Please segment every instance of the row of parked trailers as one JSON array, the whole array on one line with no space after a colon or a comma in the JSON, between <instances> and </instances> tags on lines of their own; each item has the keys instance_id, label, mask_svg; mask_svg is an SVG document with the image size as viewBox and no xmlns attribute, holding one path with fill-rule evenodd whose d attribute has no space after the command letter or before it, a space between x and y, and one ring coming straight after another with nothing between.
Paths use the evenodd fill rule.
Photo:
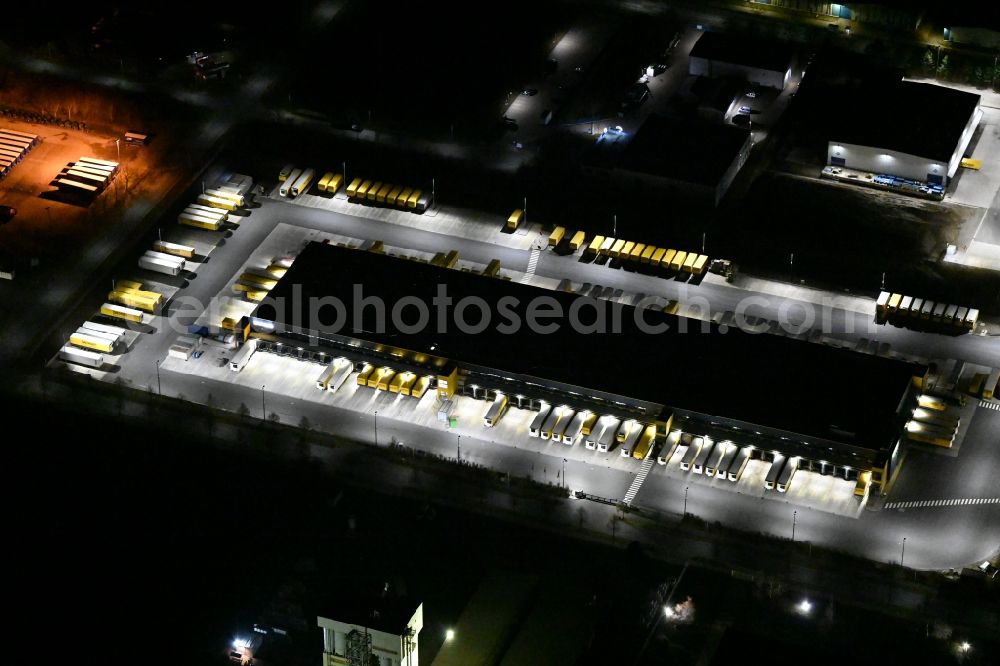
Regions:
<instances>
[{"instance_id":1,"label":"row of parked trailers","mask_svg":"<svg viewBox=\"0 0 1000 666\"><path fill-rule=\"evenodd\" d=\"M416 212L425 212L432 204L432 198L431 193L420 189L360 178L356 178L347 186L346 193L349 199L356 202L366 202L377 205L392 206L401 209Z\"/></svg>"},{"instance_id":2,"label":"row of parked trailers","mask_svg":"<svg viewBox=\"0 0 1000 666\"><path fill-rule=\"evenodd\" d=\"M905 430L907 438L912 441L948 448L952 447L961 422L960 415L952 411L942 399L928 394L923 394L917 397L917 405L912 412L911 419L906 423Z\"/></svg>"},{"instance_id":3,"label":"row of parked trailers","mask_svg":"<svg viewBox=\"0 0 1000 666\"><path fill-rule=\"evenodd\" d=\"M586 250L587 255L604 256L624 262L628 261L634 264L648 265L650 269L658 269L666 271L690 273L694 275L702 275L707 268L709 259L706 255L628 241L598 235L592 239Z\"/></svg>"},{"instance_id":4,"label":"row of parked trailers","mask_svg":"<svg viewBox=\"0 0 1000 666\"><path fill-rule=\"evenodd\" d=\"M40 142L38 135L0 128L0 179L6 176L16 165L20 163L30 150Z\"/></svg>"},{"instance_id":5,"label":"row of parked trailers","mask_svg":"<svg viewBox=\"0 0 1000 666\"><path fill-rule=\"evenodd\" d=\"M234 174L224 183L214 188L207 189L197 196L196 202L188 206L178 216L178 222L183 225L213 231L220 231L225 223L231 221L230 214L241 209L247 204L246 197L252 187L253 181L249 176Z\"/></svg>"},{"instance_id":6,"label":"row of parked trailers","mask_svg":"<svg viewBox=\"0 0 1000 666\"><path fill-rule=\"evenodd\" d=\"M876 302L876 321L883 323L890 321L904 325L908 323L928 322L956 329L974 330L979 317L979 310L974 308L947 304L900 294L881 291Z\"/></svg>"},{"instance_id":7,"label":"row of parked trailers","mask_svg":"<svg viewBox=\"0 0 1000 666\"><path fill-rule=\"evenodd\" d=\"M69 163L56 178L55 182L60 191L91 196L95 196L104 190L118 172L119 163L90 157L81 156L77 161Z\"/></svg>"},{"instance_id":8,"label":"row of parked trailers","mask_svg":"<svg viewBox=\"0 0 1000 666\"><path fill-rule=\"evenodd\" d=\"M117 345L123 340L126 330L122 328L91 321L81 325L70 337L67 345L63 346L59 353L60 359L72 363L98 369L104 366L104 353L112 353Z\"/></svg>"},{"instance_id":9,"label":"row of parked trailers","mask_svg":"<svg viewBox=\"0 0 1000 666\"><path fill-rule=\"evenodd\" d=\"M633 419L623 420L609 415L601 416L589 410L577 411L566 405L554 407L544 404L529 425L529 436L562 443L571 446L579 440L584 442L586 448L603 452L608 452L617 445L623 457L631 457L642 460L650 454L655 439L656 427ZM484 420L484 426L490 414L489 410Z\"/></svg>"},{"instance_id":10,"label":"row of parked trailers","mask_svg":"<svg viewBox=\"0 0 1000 666\"><path fill-rule=\"evenodd\" d=\"M419 375L411 371L398 372L392 368L387 366L377 367L366 362L359 372L356 380L357 385L412 397L418 399L422 398L434 379L431 375Z\"/></svg>"}]
</instances>

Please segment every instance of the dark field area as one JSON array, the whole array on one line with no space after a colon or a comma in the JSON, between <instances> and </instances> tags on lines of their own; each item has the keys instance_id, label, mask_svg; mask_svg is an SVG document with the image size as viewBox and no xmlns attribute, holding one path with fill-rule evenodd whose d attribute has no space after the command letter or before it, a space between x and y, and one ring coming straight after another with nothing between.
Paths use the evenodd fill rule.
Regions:
<instances>
[{"instance_id":1,"label":"dark field area","mask_svg":"<svg viewBox=\"0 0 1000 666\"><path fill-rule=\"evenodd\" d=\"M479 4L449 0L431 3L357 2L345 7L311 51L300 56L286 90L276 94L276 101L328 115L336 124L355 122L390 131L419 135L425 138L485 139L499 134L502 105L509 91L518 94L528 77L543 70L547 55L573 16L573 6L515 0L503 4L486 19Z\"/></svg>"},{"instance_id":2,"label":"dark field area","mask_svg":"<svg viewBox=\"0 0 1000 666\"><path fill-rule=\"evenodd\" d=\"M151 663L225 664L224 646L254 623L288 628L290 639L273 645L273 663L309 666L319 662L322 640L314 621L317 612L335 616L338 592L384 589L418 598L424 602L425 626L420 638L421 663L429 663L485 574L494 570L537 576L540 591L564 588L590 600L574 613L586 640L569 664L627 663L728 664L738 655L770 658L776 648L809 656L810 663L882 663L897 656L911 663L952 663L951 646L969 637L976 646L966 663L991 664L998 647L985 636L965 636L944 617L932 622L888 618L877 610L841 605L769 577L751 580L690 563L686 570L655 560L635 544L599 545L559 536L338 482L336 470L326 470L268 428L255 428L237 444L178 438L165 418L148 428L135 427L130 421L86 415L83 409L64 412L8 396L4 403L4 419L32 427L31 439L12 442L5 471L10 570L4 598L18 613L6 651L12 663L46 663L52 634L83 652L82 663L122 664ZM691 597L689 622L669 623L660 618L672 584L681 575L671 605ZM81 403L96 408L105 401L81 389ZM808 596L814 606L808 617L796 612L795 605ZM964 598L983 604L982 592L970 589ZM371 460L359 450L355 465ZM66 618L54 628L52 617Z\"/></svg>"}]
</instances>

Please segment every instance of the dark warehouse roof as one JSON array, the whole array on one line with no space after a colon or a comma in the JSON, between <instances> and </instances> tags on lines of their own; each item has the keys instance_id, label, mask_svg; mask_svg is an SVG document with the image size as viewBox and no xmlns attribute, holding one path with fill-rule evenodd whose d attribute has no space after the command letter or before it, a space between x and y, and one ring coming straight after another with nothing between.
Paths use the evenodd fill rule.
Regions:
<instances>
[{"instance_id":1,"label":"dark warehouse roof","mask_svg":"<svg viewBox=\"0 0 1000 666\"><path fill-rule=\"evenodd\" d=\"M321 607L320 616L328 619L397 635L403 635L410 620L420 604L420 602L408 596L369 594L342 590L329 600L328 606Z\"/></svg>"},{"instance_id":2,"label":"dark warehouse roof","mask_svg":"<svg viewBox=\"0 0 1000 666\"><path fill-rule=\"evenodd\" d=\"M685 119L666 116L651 115L647 118L625 150L621 164L624 169L645 173L680 181L716 187L749 138L749 130L727 124L721 124L695 119Z\"/></svg>"},{"instance_id":3,"label":"dark warehouse roof","mask_svg":"<svg viewBox=\"0 0 1000 666\"><path fill-rule=\"evenodd\" d=\"M294 325L291 304L293 291L300 290L300 299L336 297L346 304L346 325L339 334L488 368L663 405L872 449L889 446L895 413L913 375L924 374L923 366L773 335L754 335L733 329L724 333L714 326L702 333L702 322L643 309L645 322L669 324L668 332L646 333L636 323L635 308L621 305L621 332L576 332L564 323L557 332L545 334L522 326L516 334L504 334L492 325L480 334L460 333L452 323L443 334L430 327L411 334L390 328L384 333L374 332L372 308L357 327L353 319L354 285L361 284L364 297L380 296L388 310L403 297L416 297L430 305L441 283L455 303L467 296L480 297L493 308L494 322L504 322L496 305L503 296L519 299L513 309L523 320L529 300L544 296L554 300L568 313L571 305L584 297L372 253L311 242L253 315L287 330ZM302 305L299 327L307 332L320 329L307 305ZM327 326L333 318L330 310L317 315ZM593 307L582 308L584 321L593 320ZM470 308L465 320L475 322L477 309ZM436 321L436 309L431 306L431 322Z\"/></svg>"},{"instance_id":4,"label":"dark warehouse roof","mask_svg":"<svg viewBox=\"0 0 1000 666\"><path fill-rule=\"evenodd\" d=\"M893 86L881 86L876 91L870 88L844 99L839 124L830 129L830 140L885 149L935 160L947 164L955 151L967 123L980 101L979 95L932 84L902 81Z\"/></svg>"},{"instance_id":5,"label":"dark warehouse roof","mask_svg":"<svg viewBox=\"0 0 1000 666\"><path fill-rule=\"evenodd\" d=\"M783 73L791 66L795 53L794 47L784 43L760 40L736 35L713 32L705 32L699 38L690 52L689 56Z\"/></svg>"}]
</instances>

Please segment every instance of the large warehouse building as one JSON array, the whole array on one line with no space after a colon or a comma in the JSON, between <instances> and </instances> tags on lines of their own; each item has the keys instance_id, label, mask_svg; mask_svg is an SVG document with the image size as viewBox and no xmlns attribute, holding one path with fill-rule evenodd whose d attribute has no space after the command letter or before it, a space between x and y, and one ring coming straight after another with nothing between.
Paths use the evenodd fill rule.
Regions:
<instances>
[{"instance_id":1,"label":"large warehouse building","mask_svg":"<svg viewBox=\"0 0 1000 666\"><path fill-rule=\"evenodd\" d=\"M756 85L783 90L790 80L795 63L795 49L785 44L714 32L704 32L690 51L688 74L713 78L730 77L743 80Z\"/></svg>"},{"instance_id":2,"label":"large warehouse building","mask_svg":"<svg viewBox=\"0 0 1000 666\"><path fill-rule=\"evenodd\" d=\"M458 394L489 400L502 391L517 408L538 409L542 404L563 405L656 425L658 435L680 427L719 440L731 438L752 446L756 456L767 459L776 452L801 458L800 467L853 479L863 470L872 470L875 485L888 481L894 472L900 434L915 388L927 372L923 366L773 335L753 335L736 330L723 331L710 323L583 297L373 253L311 242L250 318L260 349L274 352L278 341L292 348L332 350L352 360L432 377L442 400ZM533 313L555 309L578 318L583 327L557 317L544 320L550 330L526 325ZM445 289L453 307L442 312L441 289ZM474 330L456 325L460 309ZM426 305L430 314L421 321L419 302ZM382 324L375 301L383 303Z\"/></svg>"},{"instance_id":3,"label":"large warehouse building","mask_svg":"<svg viewBox=\"0 0 1000 666\"><path fill-rule=\"evenodd\" d=\"M828 164L876 174L887 174L947 187L949 181L954 175L982 117L979 95L931 84L902 81L894 86L882 87L876 95L870 91L844 102L844 112L829 133Z\"/></svg>"},{"instance_id":4,"label":"large warehouse building","mask_svg":"<svg viewBox=\"0 0 1000 666\"><path fill-rule=\"evenodd\" d=\"M707 201L717 206L746 161L752 148L752 139L749 130L728 124L714 123L703 120L651 115L644 122L626 149L615 173L615 178L628 184L633 181L644 182L655 187L667 187L685 195Z\"/></svg>"}]
</instances>

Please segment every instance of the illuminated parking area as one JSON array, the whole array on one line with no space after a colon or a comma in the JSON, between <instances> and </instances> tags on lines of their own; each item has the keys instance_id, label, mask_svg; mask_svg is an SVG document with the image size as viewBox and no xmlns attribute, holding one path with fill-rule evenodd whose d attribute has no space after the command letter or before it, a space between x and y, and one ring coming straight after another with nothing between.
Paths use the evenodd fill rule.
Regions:
<instances>
[{"instance_id":1,"label":"illuminated parking area","mask_svg":"<svg viewBox=\"0 0 1000 666\"><path fill-rule=\"evenodd\" d=\"M734 492L754 497L793 504L846 517L859 517L865 505L860 498L854 496L855 483L839 477L801 470L796 472L786 492L780 492L776 489L770 490L765 489L765 479L773 463L750 459L737 482L722 478L682 470L680 462L688 451L688 446L679 445L665 466L659 465L650 475L661 474L676 482L690 484L698 483L708 485L721 491ZM646 485L657 482L652 478L647 480ZM642 491L636 503L642 504Z\"/></svg>"}]
</instances>

